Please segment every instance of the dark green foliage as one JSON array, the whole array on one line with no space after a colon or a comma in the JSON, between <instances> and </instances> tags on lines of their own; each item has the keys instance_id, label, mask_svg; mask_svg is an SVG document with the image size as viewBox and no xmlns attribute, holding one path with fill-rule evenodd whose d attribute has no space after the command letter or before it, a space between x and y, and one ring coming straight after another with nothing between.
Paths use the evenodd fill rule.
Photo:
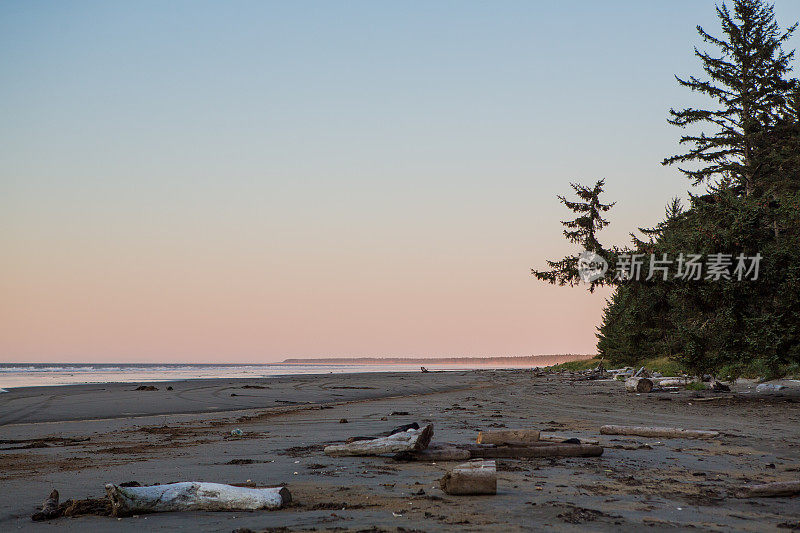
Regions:
<instances>
[{"instance_id":1,"label":"dark green foliage","mask_svg":"<svg viewBox=\"0 0 800 533\"><path fill-rule=\"evenodd\" d=\"M706 184L707 194L691 196L686 209L676 198L667 206L665 219L652 229L639 228L644 238L633 235L631 248L605 250L585 232L579 240L564 232L572 242L595 244L594 250L612 263L621 253L666 254L674 260L681 254L730 254L733 264L726 272L732 279L706 279L696 280L674 279L675 264L668 280L620 281L608 276L600 281L616 285L598 329L598 353L612 364L634 364L648 358L667 356L694 373L718 373L734 377L750 370L769 377L800 366L800 82L788 78L793 53L780 49L797 26L782 32L774 20L772 6L761 0L734 0L731 11L725 4L717 9L724 37L717 39L698 27L701 37L720 51L715 55L695 50L709 79L679 79L679 84L709 96L715 104L707 109L671 110L670 124L701 129L700 133L684 135L680 142L691 147L687 153L668 158L663 163L692 165L681 170L696 184ZM757 280L739 280L734 269L738 255L762 257ZM554 283L567 278L552 273L536 273L538 278ZM565 267L568 263L552 262L551 267Z\"/></svg>"},{"instance_id":2,"label":"dark green foliage","mask_svg":"<svg viewBox=\"0 0 800 533\"><path fill-rule=\"evenodd\" d=\"M561 221L562 225L566 228L562 233L569 242L581 245L584 250L592 251L604 255L603 249L596 237L597 232L608 225L608 221L603 218L603 214L609 211L615 203L603 204L600 200L604 185L604 180L598 180L593 187L587 187L573 182L571 186L578 197L580 201L570 201L562 196L558 196L559 200L569 209L579 216L573 220ZM558 261L546 261L551 270L545 271L539 271L532 269L532 274L539 279L553 284L574 286L581 281L578 271L578 255L572 255ZM589 290L593 291L596 286L605 283L602 279L590 283Z\"/></svg>"},{"instance_id":3,"label":"dark green foliage","mask_svg":"<svg viewBox=\"0 0 800 533\"><path fill-rule=\"evenodd\" d=\"M717 8L724 38L714 37L698 26L698 32L705 42L719 49L715 55L695 49L695 54L700 60L709 79L700 79L693 76L686 79L676 77L681 85L708 96L718 104L709 109L686 108L681 110L671 110L669 123L683 128L694 125L712 128L712 133L686 134L679 141L691 147L688 152L665 159L663 164L684 163L695 163L699 168L681 169L696 184L705 183L712 184L715 179L729 179L737 187L749 194L764 180L767 170L760 163L768 147L763 138L769 134L769 129L778 123L788 103L786 98L792 84L786 78L794 52L784 53L781 47L790 37L797 25L782 33L775 21L772 7L761 0L735 0L732 14L726 5Z\"/></svg>"}]
</instances>

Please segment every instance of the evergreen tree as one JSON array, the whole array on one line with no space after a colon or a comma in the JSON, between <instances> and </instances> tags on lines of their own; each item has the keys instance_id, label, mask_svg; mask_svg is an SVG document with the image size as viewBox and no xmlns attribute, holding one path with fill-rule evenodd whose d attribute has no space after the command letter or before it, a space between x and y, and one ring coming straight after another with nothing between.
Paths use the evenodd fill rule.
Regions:
<instances>
[{"instance_id":1,"label":"evergreen tree","mask_svg":"<svg viewBox=\"0 0 800 533\"><path fill-rule=\"evenodd\" d=\"M702 133L684 135L679 142L690 146L689 152L664 159L663 164L694 163L698 168L679 168L696 184L704 183L712 185L716 179L729 178L742 194L752 194L764 181L767 170L762 165L764 145L763 138L780 120L789 103L792 86L786 78L794 52L785 53L781 48L796 29L797 24L782 32L774 19L773 6L761 0L734 0L732 13L725 4L717 8L724 38L713 37L698 25L697 30L704 41L719 48L716 55L695 49L695 54L700 60L709 79L700 79L693 76L686 79L676 77L680 85L709 96L718 103L718 107L710 109L688 108L670 111L670 123L679 127L706 126L716 130L711 134Z\"/></svg>"},{"instance_id":2,"label":"evergreen tree","mask_svg":"<svg viewBox=\"0 0 800 533\"><path fill-rule=\"evenodd\" d=\"M579 201L571 201L562 196L557 197L568 209L579 215L575 219L561 222L564 227L563 234L569 242L581 245L585 251L594 252L608 261L608 254L597 239L596 234L610 223L602 215L607 212L613 207L614 203L604 204L599 200L604 188L605 180L601 179L597 181L592 188L575 183L570 184ZM572 255L557 261L546 261L551 270L545 271L538 271L532 268L532 273L536 278L554 284L575 286L581 279L578 268L579 255ZM593 291L596 286L604 284L605 280L601 279L590 282L589 290Z\"/></svg>"}]
</instances>

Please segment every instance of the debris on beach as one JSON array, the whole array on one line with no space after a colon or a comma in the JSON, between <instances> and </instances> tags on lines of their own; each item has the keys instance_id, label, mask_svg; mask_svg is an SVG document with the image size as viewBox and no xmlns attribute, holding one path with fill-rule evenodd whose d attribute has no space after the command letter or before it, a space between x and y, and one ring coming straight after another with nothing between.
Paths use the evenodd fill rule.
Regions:
<instances>
[{"instance_id":1,"label":"debris on beach","mask_svg":"<svg viewBox=\"0 0 800 533\"><path fill-rule=\"evenodd\" d=\"M788 388L784 385L772 383L763 383L756 386L756 392L775 392L783 390Z\"/></svg>"},{"instance_id":2,"label":"debris on beach","mask_svg":"<svg viewBox=\"0 0 800 533\"><path fill-rule=\"evenodd\" d=\"M484 431L479 432L476 442L480 444L511 445L526 445L530 443L538 443L540 439L540 430L521 429L519 430L506 430Z\"/></svg>"},{"instance_id":3,"label":"debris on beach","mask_svg":"<svg viewBox=\"0 0 800 533\"><path fill-rule=\"evenodd\" d=\"M457 465L440 480L440 487L445 493L453 495L478 495L497 494L497 483L496 464L494 460L484 460L480 459Z\"/></svg>"},{"instance_id":4,"label":"debris on beach","mask_svg":"<svg viewBox=\"0 0 800 533\"><path fill-rule=\"evenodd\" d=\"M625 382L625 387L627 392L642 393L648 393L652 391L654 387L654 383L651 379L643 377L630 377Z\"/></svg>"},{"instance_id":5,"label":"debris on beach","mask_svg":"<svg viewBox=\"0 0 800 533\"><path fill-rule=\"evenodd\" d=\"M603 447L598 445L554 443L542 442L536 445L530 444L522 446L471 445L465 446L472 458L504 458L517 459L541 457L595 457L603 455Z\"/></svg>"},{"instance_id":6,"label":"debris on beach","mask_svg":"<svg viewBox=\"0 0 800 533\"><path fill-rule=\"evenodd\" d=\"M57 490L53 490L48 497L44 501L41 510L30 517L34 521L38 521L47 520L59 516L59 494Z\"/></svg>"},{"instance_id":7,"label":"debris on beach","mask_svg":"<svg viewBox=\"0 0 800 533\"><path fill-rule=\"evenodd\" d=\"M151 385L141 385L134 389L134 391L156 391L160 390L156 387Z\"/></svg>"},{"instance_id":8,"label":"debris on beach","mask_svg":"<svg viewBox=\"0 0 800 533\"><path fill-rule=\"evenodd\" d=\"M412 429L387 436L365 440L357 440L343 444L326 446L323 452L330 456L362 456L392 454L408 451L416 451L426 449L433 435L433 425L430 424L420 429Z\"/></svg>"},{"instance_id":9,"label":"debris on beach","mask_svg":"<svg viewBox=\"0 0 800 533\"><path fill-rule=\"evenodd\" d=\"M248 488L216 483L198 482L181 482L172 484L132 487L124 487L112 484L106 484L107 495L111 503L113 516L127 516L137 513L186 511L225 511L278 509L291 502L291 494L286 487L262 488Z\"/></svg>"},{"instance_id":10,"label":"debris on beach","mask_svg":"<svg viewBox=\"0 0 800 533\"><path fill-rule=\"evenodd\" d=\"M539 437L540 441L560 443L565 443L568 441L578 444L590 444L599 445L599 439L593 438L588 438L582 437L578 438L557 434L547 434L541 433Z\"/></svg>"},{"instance_id":11,"label":"debris on beach","mask_svg":"<svg viewBox=\"0 0 800 533\"><path fill-rule=\"evenodd\" d=\"M462 444L446 443L434 444L423 450L404 452L395 455L394 459L401 461L450 461L470 459L493 459L497 458L514 459L523 459L543 457L594 457L601 456L604 448L598 445L542 442L536 444L518 445L513 446L486 444Z\"/></svg>"},{"instance_id":12,"label":"debris on beach","mask_svg":"<svg viewBox=\"0 0 800 533\"><path fill-rule=\"evenodd\" d=\"M736 492L736 496L740 498L773 497L793 496L800 495L800 480L794 480L796 481L776 482L756 485L744 486L740 487Z\"/></svg>"},{"instance_id":13,"label":"debris on beach","mask_svg":"<svg viewBox=\"0 0 800 533\"><path fill-rule=\"evenodd\" d=\"M600 434L613 435L618 435L671 438L714 438L720 435L718 431L698 430L685 429L681 428L659 427L627 426L615 425L605 425L600 428Z\"/></svg>"}]
</instances>

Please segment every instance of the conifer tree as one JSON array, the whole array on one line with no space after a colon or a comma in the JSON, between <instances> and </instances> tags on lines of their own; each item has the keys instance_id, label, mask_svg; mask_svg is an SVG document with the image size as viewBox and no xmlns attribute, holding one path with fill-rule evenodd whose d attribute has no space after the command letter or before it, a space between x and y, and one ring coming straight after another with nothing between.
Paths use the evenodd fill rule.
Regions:
<instances>
[{"instance_id":1,"label":"conifer tree","mask_svg":"<svg viewBox=\"0 0 800 533\"><path fill-rule=\"evenodd\" d=\"M680 143L690 146L689 152L666 158L662 164L689 164L695 168L679 168L695 184L713 184L716 179L729 177L741 194L751 195L764 182L766 169L761 165L765 143L761 140L779 122L789 103L792 86L785 76L791 71L790 64L795 52L784 53L782 46L790 37L796 28L796 24L782 32L774 18L773 6L761 0L734 0L732 13L725 4L717 7L717 15L721 22L723 38L714 37L698 25L697 30L702 39L719 50L716 55L694 48L708 79L675 77L681 85L709 96L718 103L718 107L706 109L688 108L670 111L670 123L679 127L704 126L713 128L713 133L688 134L681 137Z\"/></svg>"},{"instance_id":2,"label":"conifer tree","mask_svg":"<svg viewBox=\"0 0 800 533\"><path fill-rule=\"evenodd\" d=\"M574 182L570 184L579 201L571 201L562 196L557 197L568 209L579 215L575 219L561 222L564 227L563 234L569 242L581 245L585 251L593 252L607 260L608 253L597 240L597 232L605 227L610 223L602 216L613 207L614 203L605 204L600 201L600 196L604 191L605 180L600 179L591 188ZM578 269L579 255L572 255L557 261L546 261L551 270L545 271L539 271L532 269L532 273L537 279L546 281L552 284L573 286L581 280ZM606 284L603 278L590 282L589 290L593 291L596 286Z\"/></svg>"}]
</instances>

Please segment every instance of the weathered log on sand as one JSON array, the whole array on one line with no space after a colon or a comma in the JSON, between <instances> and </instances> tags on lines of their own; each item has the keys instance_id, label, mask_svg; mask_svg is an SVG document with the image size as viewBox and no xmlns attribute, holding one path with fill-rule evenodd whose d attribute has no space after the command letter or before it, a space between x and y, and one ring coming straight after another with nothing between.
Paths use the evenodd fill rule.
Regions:
<instances>
[{"instance_id":1,"label":"weathered log on sand","mask_svg":"<svg viewBox=\"0 0 800 533\"><path fill-rule=\"evenodd\" d=\"M59 494L57 490L53 490L50 494L44 501L42 506L42 510L31 516L31 519L35 521L47 520L56 517L60 515L59 506Z\"/></svg>"},{"instance_id":2,"label":"weathered log on sand","mask_svg":"<svg viewBox=\"0 0 800 533\"><path fill-rule=\"evenodd\" d=\"M536 430L521 429L519 430L511 430L483 431L479 432L477 439L477 444L513 445L525 445L531 443L535 443L539 441L540 431Z\"/></svg>"},{"instance_id":3,"label":"weathered log on sand","mask_svg":"<svg viewBox=\"0 0 800 533\"><path fill-rule=\"evenodd\" d=\"M666 378L657 379L656 382L659 386L663 387L678 386L685 386L695 381L695 380L687 378L679 377L668 377Z\"/></svg>"},{"instance_id":4,"label":"weathered log on sand","mask_svg":"<svg viewBox=\"0 0 800 533\"><path fill-rule=\"evenodd\" d=\"M614 425L606 425L601 427L600 434L616 435L673 438L713 438L719 436L719 432L715 431L699 430L694 430L679 428L659 427L624 426Z\"/></svg>"},{"instance_id":5,"label":"weathered log on sand","mask_svg":"<svg viewBox=\"0 0 800 533\"><path fill-rule=\"evenodd\" d=\"M652 380L648 378L643 378L631 377L626 380L625 383L626 390L629 392L642 393L648 393L652 391L654 385Z\"/></svg>"},{"instance_id":6,"label":"weathered log on sand","mask_svg":"<svg viewBox=\"0 0 800 533\"><path fill-rule=\"evenodd\" d=\"M401 452L393 458L397 460L414 461L463 461L471 459L470 451L451 444L433 444L422 450L411 452Z\"/></svg>"},{"instance_id":7,"label":"weathered log on sand","mask_svg":"<svg viewBox=\"0 0 800 533\"><path fill-rule=\"evenodd\" d=\"M369 440L361 440L339 445L331 445L324 448L324 452L330 456L362 456L392 454L408 451L417 451L425 449L428 445L433 435L433 425L428 425L420 429L405 431L388 436Z\"/></svg>"},{"instance_id":8,"label":"weathered log on sand","mask_svg":"<svg viewBox=\"0 0 800 533\"><path fill-rule=\"evenodd\" d=\"M598 445L541 443L543 444L532 446L513 446L475 445L465 446L472 458L523 458L546 457L593 457L602 455L604 449Z\"/></svg>"},{"instance_id":9,"label":"weathered log on sand","mask_svg":"<svg viewBox=\"0 0 800 533\"><path fill-rule=\"evenodd\" d=\"M473 495L496 494L497 486L496 466L495 461L489 460L476 460L456 466L440 480L440 488L448 494L455 495Z\"/></svg>"},{"instance_id":10,"label":"weathered log on sand","mask_svg":"<svg viewBox=\"0 0 800 533\"><path fill-rule=\"evenodd\" d=\"M215 483L197 482L181 482L162 485L131 487L122 487L112 484L106 484L106 492L112 504L112 515L117 516L125 516L136 513L187 511L220 511L277 509L291 501L291 495L287 487L265 488L247 488Z\"/></svg>"},{"instance_id":11,"label":"weathered log on sand","mask_svg":"<svg viewBox=\"0 0 800 533\"><path fill-rule=\"evenodd\" d=\"M748 486L743 486L738 489L736 493L737 498L773 497L791 496L800 494L800 480L795 481L779 482Z\"/></svg>"},{"instance_id":12,"label":"weathered log on sand","mask_svg":"<svg viewBox=\"0 0 800 533\"><path fill-rule=\"evenodd\" d=\"M544 434L540 434L540 441L545 442L562 443L567 440L571 438L577 438L581 444L591 444L598 445L600 440L595 438L571 437L565 435L557 434L546 434L542 433Z\"/></svg>"}]
</instances>

